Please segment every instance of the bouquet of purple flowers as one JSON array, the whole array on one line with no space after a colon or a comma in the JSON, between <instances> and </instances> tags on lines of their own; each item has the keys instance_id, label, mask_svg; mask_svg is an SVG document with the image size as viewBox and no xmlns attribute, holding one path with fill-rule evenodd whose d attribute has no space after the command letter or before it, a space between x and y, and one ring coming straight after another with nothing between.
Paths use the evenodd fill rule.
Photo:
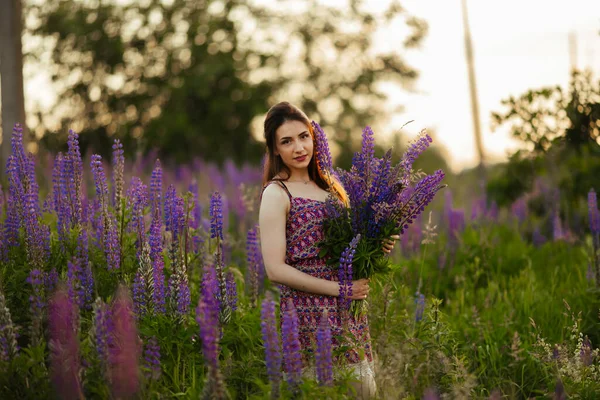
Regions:
<instances>
[{"instance_id":1,"label":"bouquet of purple flowers","mask_svg":"<svg viewBox=\"0 0 600 400\"><path fill-rule=\"evenodd\" d=\"M324 173L335 174L348 194L348 207L331 195L326 203L326 217L324 223L324 240L320 243L321 251L320 256L326 258L329 264L340 268L339 275L342 288L342 297L349 295L348 290L351 286L352 280L371 277L375 274L389 271L389 259L383 251L384 240L395 234L403 234L408 227L433 199L437 192L447 185L440 183L444 177L443 171L439 170L430 175L413 171L413 163L432 141L431 137L424 131L412 142L400 161L396 165L392 165L392 153L391 148L382 158L374 157L374 139L372 130L368 127L363 130L361 151L355 154L349 171L338 169L333 171L326 137L319 125L313 122L317 146L317 162ZM356 315L365 311L366 303L362 300L354 300L351 305L346 301Z\"/></svg>"}]
</instances>

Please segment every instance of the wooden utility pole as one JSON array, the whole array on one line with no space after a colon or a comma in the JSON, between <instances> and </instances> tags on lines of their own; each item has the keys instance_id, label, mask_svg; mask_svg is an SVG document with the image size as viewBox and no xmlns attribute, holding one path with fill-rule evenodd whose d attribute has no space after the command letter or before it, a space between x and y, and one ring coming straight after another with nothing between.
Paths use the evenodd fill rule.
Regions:
<instances>
[{"instance_id":1,"label":"wooden utility pole","mask_svg":"<svg viewBox=\"0 0 600 400\"><path fill-rule=\"evenodd\" d=\"M467 60L471 105L471 109L473 121L474 137L479 160L479 167L483 179L484 175L484 169L485 155L482 140L479 111L476 82L471 35L469 25L466 0L462 0L462 9L464 29L466 62Z\"/></svg>"},{"instance_id":2,"label":"wooden utility pole","mask_svg":"<svg viewBox=\"0 0 600 400\"><path fill-rule=\"evenodd\" d=\"M23 127L25 136L25 118L23 84L23 66L21 41L22 27L22 15L21 0L0 0L0 83L1 89L0 96L1 100L2 134L2 141L0 155L0 176L4 176L7 159L11 152L10 145L13 125L20 123Z\"/></svg>"}]
</instances>

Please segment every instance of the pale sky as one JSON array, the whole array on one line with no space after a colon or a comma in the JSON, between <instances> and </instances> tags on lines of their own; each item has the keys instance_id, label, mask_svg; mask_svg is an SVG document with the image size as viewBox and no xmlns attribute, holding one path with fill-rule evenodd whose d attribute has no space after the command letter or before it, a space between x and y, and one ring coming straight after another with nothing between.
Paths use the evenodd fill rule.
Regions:
<instances>
[{"instance_id":1,"label":"pale sky","mask_svg":"<svg viewBox=\"0 0 600 400\"><path fill-rule=\"evenodd\" d=\"M492 133L490 129L490 112L501 111L500 101L511 95L519 95L528 90L551 85L568 85L570 66L568 39L569 32L575 32L577 39L577 67L593 69L595 79L600 79L600 0L549 1L545 0L467 0L473 43L483 141L489 161L500 161L506 159L506 154L519 146L505 130ZM400 0L400 4L411 14L425 19L429 25L429 31L420 48L409 50L406 60L419 71L420 76L415 86L416 93L409 93L391 85L385 89L390 95L390 110L398 104L405 105L405 112L394 115L386 133L393 132L410 120L415 120L403 129L408 136L418 133L423 128L430 128L435 134L435 140L447 148L451 157L450 164L455 171L476 165L477 160L473 140L473 130L467 72L464 54L464 43L461 0ZM381 50L399 48L404 37L403 24L396 24L376 34L375 45ZM53 96L39 88L46 86L47 77L39 74L37 79L25 81L26 102L35 101L47 106L52 102ZM368 7L385 7L390 0L368 0ZM331 5L347 4L347 0L320 0Z\"/></svg>"},{"instance_id":2,"label":"pale sky","mask_svg":"<svg viewBox=\"0 0 600 400\"><path fill-rule=\"evenodd\" d=\"M488 159L498 161L506 159L507 152L515 149L518 145L505 130L490 132L490 113L501 110L501 100L513 95L517 96L531 89L557 85L566 87L569 81L570 65L568 38L570 30L576 33L577 41L577 67L593 69L595 79L600 80L600 0L547 1L539 0L467 0L472 37L483 140ZM477 161L473 137L473 129L466 62L464 54L464 34L460 0L401 0L401 4L413 14L425 19L429 25L429 31L421 48L410 52L408 59L421 74L416 86L420 94L409 94L391 89L391 100L406 105L406 112L395 117L390 129L398 128L409 120L416 120L404 129L415 134L422 128L432 128L436 134L435 140L447 147L452 157L451 164L455 170L476 165Z\"/></svg>"}]
</instances>

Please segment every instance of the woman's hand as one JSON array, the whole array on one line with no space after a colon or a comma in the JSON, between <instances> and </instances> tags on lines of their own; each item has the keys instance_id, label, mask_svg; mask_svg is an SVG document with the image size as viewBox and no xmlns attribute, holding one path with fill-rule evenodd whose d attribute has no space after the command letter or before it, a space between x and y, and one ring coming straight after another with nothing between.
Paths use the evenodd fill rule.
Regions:
<instances>
[{"instance_id":1,"label":"woman's hand","mask_svg":"<svg viewBox=\"0 0 600 400\"><path fill-rule=\"evenodd\" d=\"M370 289L369 284L370 279L362 279L356 280L352 282L352 292L348 299L359 300L366 299Z\"/></svg>"},{"instance_id":2,"label":"woman's hand","mask_svg":"<svg viewBox=\"0 0 600 400\"><path fill-rule=\"evenodd\" d=\"M383 246L382 248L385 253L390 253L394 247L395 241L400 239L400 235L391 235L389 239L384 239L383 242Z\"/></svg>"}]
</instances>

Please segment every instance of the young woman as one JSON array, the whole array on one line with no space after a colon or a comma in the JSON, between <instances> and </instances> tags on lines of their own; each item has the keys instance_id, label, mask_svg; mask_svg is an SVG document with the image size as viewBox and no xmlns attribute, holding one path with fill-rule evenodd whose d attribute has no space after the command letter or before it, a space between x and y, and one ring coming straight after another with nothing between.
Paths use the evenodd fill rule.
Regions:
<instances>
[{"instance_id":1,"label":"young woman","mask_svg":"<svg viewBox=\"0 0 600 400\"><path fill-rule=\"evenodd\" d=\"M329 187L339 199L347 205L347 195L338 181L326 182L327 177L318 169L315 152L315 136L308 117L300 110L286 101L273 106L268 112L264 124L264 132L267 148L267 157L264 168L263 187L259 219L262 253L268 278L273 282L280 284L281 291L280 308L282 314L290 307L294 307L298 315L300 339L305 373L313 373L312 363L318 325L322 316L326 315L332 330L334 350L348 343L340 343L336 337L342 334L342 320L338 304L339 288L337 271L318 256L319 250L318 243L323 237L322 221L325 215L324 202L329 194ZM373 359L367 317L358 319L351 316L347 322L352 344L339 361L346 363L358 380L356 387L359 398L373 397L376 390L373 368ZM365 278L353 282L351 299L366 299L369 292L369 282ZM383 251L388 252L392 249L397 236L384 245Z\"/></svg>"}]
</instances>

